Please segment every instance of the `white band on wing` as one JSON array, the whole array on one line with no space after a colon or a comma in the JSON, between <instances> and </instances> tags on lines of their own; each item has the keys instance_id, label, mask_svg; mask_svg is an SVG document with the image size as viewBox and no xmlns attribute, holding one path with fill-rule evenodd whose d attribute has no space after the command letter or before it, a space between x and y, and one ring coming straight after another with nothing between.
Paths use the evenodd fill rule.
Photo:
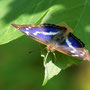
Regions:
<instances>
[{"instance_id":1,"label":"white band on wing","mask_svg":"<svg viewBox=\"0 0 90 90\"><path fill-rule=\"evenodd\" d=\"M73 49L75 51L71 51L75 53L76 51L76 50L72 45L70 41L69 42L68 38L66 38L66 41L69 47Z\"/></svg>"},{"instance_id":2,"label":"white band on wing","mask_svg":"<svg viewBox=\"0 0 90 90\"><path fill-rule=\"evenodd\" d=\"M60 32L42 32L36 31L36 32L32 34L36 35L38 34L49 35L54 35Z\"/></svg>"}]
</instances>

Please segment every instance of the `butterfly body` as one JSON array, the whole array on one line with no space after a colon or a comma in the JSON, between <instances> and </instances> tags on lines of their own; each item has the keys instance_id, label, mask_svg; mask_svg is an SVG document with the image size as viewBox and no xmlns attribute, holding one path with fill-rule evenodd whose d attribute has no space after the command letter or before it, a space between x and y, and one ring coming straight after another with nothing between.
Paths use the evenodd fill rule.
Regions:
<instances>
[{"instance_id":1,"label":"butterfly body","mask_svg":"<svg viewBox=\"0 0 90 90\"><path fill-rule=\"evenodd\" d=\"M84 48L85 46L83 42L76 37L70 32L72 31L68 29L68 27L61 26L52 24L48 24L34 25L22 25L12 24L14 27L22 32L33 39L47 46L47 50L52 52L56 50L67 55L78 58L78 59L89 60L90 60L90 57L88 51L85 49Z\"/></svg>"}]
</instances>

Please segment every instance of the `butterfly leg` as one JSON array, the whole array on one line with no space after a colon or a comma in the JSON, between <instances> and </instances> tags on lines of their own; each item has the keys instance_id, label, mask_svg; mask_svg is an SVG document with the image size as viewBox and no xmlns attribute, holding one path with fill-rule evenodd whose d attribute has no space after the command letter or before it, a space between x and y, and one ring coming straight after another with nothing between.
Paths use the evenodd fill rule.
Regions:
<instances>
[{"instance_id":1,"label":"butterfly leg","mask_svg":"<svg viewBox=\"0 0 90 90\"><path fill-rule=\"evenodd\" d=\"M56 55L53 51L52 53L54 57L54 61L52 58L54 64L56 60Z\"/></svg>"},{"instance_id":2,"label":"butterfly leg","mask_svg":"<svg viewBox=\"0 0 90 90\"><path fill-rule=\"evenodd\" d=\"M43 64L45 68L47 58L49 54L50 50L49 52L48 50L46 56L44 56L44 63Z\"/></svg>"}]
</instances>

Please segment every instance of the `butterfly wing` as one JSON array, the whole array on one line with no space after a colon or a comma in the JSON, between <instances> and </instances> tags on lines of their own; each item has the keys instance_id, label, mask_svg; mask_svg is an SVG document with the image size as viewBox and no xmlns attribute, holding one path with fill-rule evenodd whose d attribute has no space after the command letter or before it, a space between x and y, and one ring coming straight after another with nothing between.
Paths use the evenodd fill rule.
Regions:
<instances>
[{"instance_id":1,"label":"butterfly wing","mask_svg":"<svg viewBox=\"0 0 90 90\"><path fill-rule=\"evenodd\" d=\"M60 26L68 28L67 29L66 33L63 35L65 36L69 34L71 31L72 33L72 29L64 22L62 22L56 25Z\"/></svg>"},{"instance_id":2,"label":"butterfly wing","mask_svg":"<svg viewBox=\"0 0 90 90\"><path fill-rule=\"evenodd\" d=\"M72 31L63 26L58 26L53 24L49 24L35 25L22 25L12 24L14 27L22 32L33 39L45 45L52 44L54 43L54 46L56 50L67 55L81 59L85 60L89 60L90 62L90 57L88 51L89 50L84 49L84 45L83 42L82 42L71 33L70 32Z\"/></svg>"},{"instance_id":3,"label":"butterfly wing","mask_svg":"<svg viewBox=\"0 0 90 90\"><path fill-rule=\"evenodd\" d=\"M90 61L90 56L88 52L89 51L84 48L85 47L84 43L77 38L71 33L69 33L68 37L67 37L65 42L61 45L58 45L56 49L58 51L70 56L75 57L79 59L86 60Z\"/></svg>"},{"instance_id":4,"label":"butterfly wing","mask_svg":"<svg viewBox=\"0 0 90 90\"><path fill-rule=\"evenodd\" d=\"M22 25L12 24L13 27L14 25L14 27L22 32L33 39L34 39L39 42L46 45L50 42L52 37L59 33L60 34L64 34L66 32L66 28L61 27L53 24L49 24L35 25Z\"/></svg>"}]
</instances>

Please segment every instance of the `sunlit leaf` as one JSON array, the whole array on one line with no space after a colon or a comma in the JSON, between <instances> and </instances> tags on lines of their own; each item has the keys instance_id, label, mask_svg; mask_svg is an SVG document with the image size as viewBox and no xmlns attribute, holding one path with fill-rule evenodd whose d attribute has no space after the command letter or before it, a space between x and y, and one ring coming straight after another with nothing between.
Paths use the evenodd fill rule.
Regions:
<instances>
[{"instance_id":1,"label":"sunlit leaf","mask_svg":"<svg viewBox=\"0 0 90 90\"><path fill-rule=\"evenodd\" d=\"M42 85L44 86L47 82L49 80L56 75L62 70L53 63L52 62L51 60L50 62L45 64L45 73L44 80Z\"/></svg>"}]
</instances>

